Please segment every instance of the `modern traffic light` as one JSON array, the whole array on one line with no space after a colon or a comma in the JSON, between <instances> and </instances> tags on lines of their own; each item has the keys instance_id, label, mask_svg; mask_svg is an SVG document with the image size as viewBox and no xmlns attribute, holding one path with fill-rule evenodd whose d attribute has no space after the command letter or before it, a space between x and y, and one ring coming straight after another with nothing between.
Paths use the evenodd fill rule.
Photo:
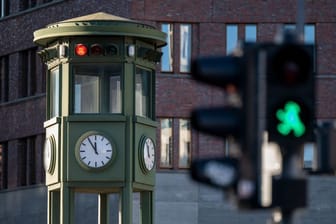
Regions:
<instances>
[{"instance_id":1,"label":"modern traffic light","mask_svg":"<svg viewBox=\"0 0 336 224\"><path fill-rule=\"evenodd\" d=\"M313 140L314 118L314 101L315 95L314 90L313 61L311 45L306 45L295 43L285 43L277 45L277 44L270 46L267 52L267 72L266 76L267 84L267 110L266 114L267 118L267 130L269 133L269 139L282 145L292 146L301 144L307 141Z\"/></svg>"},{"instance_id":2,"label":"modern traffic light","mask_svg":"<svg viewBox=\"0 0 336 224\"><path fill-rule=\"evenodd\" d=\"M243 88L245 76L246 74L244 62L245 58L241 57L227 56L221 57L209 57L199 58L194 61L192 65L192 74L195 79L200 81L222 87L223 88L229 84L233 84L244 94ZM222 137L232 135L239 138L242 134L241 125L244 121L243 111L245 106L241 108L229 105L230 106L225 106L210 108L200 108L193 111L191 117L192 124L195 129L210 134Z\"/></svg>"},{"instance_id":3,"label":"modern traffic light","mask_svg":"<svg viewBox=\"0 0 336 224\"><path fill-rule=\"evenodd\" d=\"M199 58L194 61L192 65L192 74L195 79L202 82L222 87L234 86L235 94L240 96L238 102L221 106L201 108L194 110L191 115L191 121L194 128L205 133L222 137L233 136L239 144L241 149L242 155L237 161L233 158L227 158L207 159L194 161L191 167L192 176L195 180L225 189L230 188L236 193L236 197L239 207L248 208L260 208L259 198L260 194L259 169L262 130L260 120L261 108L259 100L261 77L258 71L258 63L259 45L255 44L245 44L243 48L240 56L205 57Z\"/></svg>"}]
</instances>

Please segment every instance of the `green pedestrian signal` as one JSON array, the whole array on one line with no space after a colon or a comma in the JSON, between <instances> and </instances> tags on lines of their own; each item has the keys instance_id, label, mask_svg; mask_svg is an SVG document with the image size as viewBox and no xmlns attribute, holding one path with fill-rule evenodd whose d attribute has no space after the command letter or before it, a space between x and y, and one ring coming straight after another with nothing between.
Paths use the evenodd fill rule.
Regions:
<instances>
[{"instance_id":1,"label":"green pedestrian signal","mask_svg":"<svg viewBox=\"0 0 336 224\"><path fill-rule=\"evenodd\" d=\"M266 128L268 132L269 141L278 143L281 147L292 148L294 149L298 146L308 142L314 141L315 105L315 88L314 63L313 52L314 46L293 42L289 39L280 44L269 45L267 49L266 90Z\"/></svg>"},{"instance_id":2,"label":"green pedestrian signal","mask_svg":"<svg viewBox=\"0 0 336 224\"><path fill-rule=\"evenodd\" d=\"M286 136L290 134L292 132L294 136L299 138L300 137L305 134L306 130L306 128L300 116L301 109L300 105L295 102L291 101L289 101L285 103L284 108L278 109L276 112L276 116L280 123L278 123L277 128L277 130L281 135Z\"/></svg>"}]
</instances>

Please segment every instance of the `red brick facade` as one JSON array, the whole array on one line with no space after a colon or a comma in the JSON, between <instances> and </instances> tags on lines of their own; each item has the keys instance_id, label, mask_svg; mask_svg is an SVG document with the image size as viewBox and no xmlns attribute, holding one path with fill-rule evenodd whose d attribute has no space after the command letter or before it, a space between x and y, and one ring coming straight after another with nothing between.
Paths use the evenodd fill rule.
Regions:
<instances>
[{"instance_id":1,"label":"red brick facade","mask_svg":"<svg viewBox=\"0 0 336 224\"><path fill-rule=\"evenodd\" d=\"M11 0L9 16L0 19L0 57L9 55L9 90L8 102L0 102L0 143L7 142L7 147L11 150L18 149L18 139L37 136L37 151L41 151L44 131L43 124L45 117L44 72L41 64L37 66L36 94L23 98L19 98L19 52L33 47L33 32L51 23L100 11L149 23L160 28L161 23L174 23L174 57L173 72L169 73L161 73L159 64L157 72L156 108L157 118L188 118L191 110L195 107L202 105L211 105L225 103L225 93L218 88L214 88L194 82L187 73L179 73L179 32L177 28L179 24L192 24L192 58L201 55L215 55L226 54L226 24L238 24L238 38L244 38L244 24L255 24L257 28L257 41L272 41L280 25L296 23L296 0L233 0L229 1L217 0L165 0L161 1L153 0L138 0L126 1L122 0L82 1L77 0L67 1L58 0L43 4L43 0L38 0L37 8L19 12L19 0ZM317 82L317 119L336 119L336 105L333 100L336 93L336 64L334 59L336 55L336 5L334 0L326 0L322 1L306 0L306 22L315 25L316 54L318 67ZM192 132L192 156L203 156L213 154L223 153L223 144L218 139ZM9 158L8 164L10 172L16 172L17 163L14 158ZM8 176L8 185L13 186L17 183L17 177ZM39 161L36 170L42 169ZM161 138L158 137L158 146Z\"/></svg>"}]
</instances>

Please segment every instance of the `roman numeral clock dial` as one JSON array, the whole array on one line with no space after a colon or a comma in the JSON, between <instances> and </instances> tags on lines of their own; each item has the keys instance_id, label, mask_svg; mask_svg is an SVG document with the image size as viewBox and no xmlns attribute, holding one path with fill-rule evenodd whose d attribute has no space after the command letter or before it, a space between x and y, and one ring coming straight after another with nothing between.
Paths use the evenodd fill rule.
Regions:
<instances>
[{"instance_id":1,"label":"roman numeral clock dial","mask_svg":"<svg viewBox=\"0 0 336 224\"><path fill-rule=\"evenodd\" d=\"M104 136L99 134L93 134L84 138L80 143L79 147L77 147L77 157L81 164L82 165L83 165L87 168L94 169L106 167L112 160L114 154L113 149L114 151L113 146L110 140Z\"/></svg>"}]
</instances>

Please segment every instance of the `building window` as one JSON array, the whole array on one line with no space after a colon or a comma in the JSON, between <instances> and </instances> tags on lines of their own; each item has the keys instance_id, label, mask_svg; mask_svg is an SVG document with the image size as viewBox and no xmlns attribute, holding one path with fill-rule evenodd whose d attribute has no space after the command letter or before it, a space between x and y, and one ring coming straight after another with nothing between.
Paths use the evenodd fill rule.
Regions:
<instances>
[{"instance_id":1,"label":"building window","mask_svg":"<svg viewBox=\"0 0 336 224\"><path fill-rule=\"evenodd\" d=\"M309 24L304 26L304 42L307 44L315 44L315 25L314 25Z\"/></svg>"},{"instance_id":2,"label":"building window","mask_svg":"<svg viewBox=\"0 0 336 224\"><path fill-rule=\"evenodd\" d=\"M4 57L0 57L0 103L6 102L8 101L9 89L9 63L8 56L2 56Z\"/></svg>"},{"instance_id":3,"label":"building window","mask_svg":"<svg viewBox=\"0 0 336 224\"><path fill-rule=\"evenodd\" d=\"M316 57L315 36L315 25L313 24L306 24L304 25L303 36L303 40L305 44L311 44L314 46L311 53L313 56L313 69L316 73L317 65L316 61L317 55ZM293 30L296 29L296 25L292 24L285 24L284 27L284 29L289 29Z\"/></svg>"},{"instance_id":4,"label":"building window","mask_svg":"<svg viewBox=\"0 0 336 224\"><path fill-rule=\"evenodd\" d=\"M136 115L146 117L151 117L151 103L152 105L151 98L151 71L147 70L137 67L136 70L135 91L136 97L135 95L136 102L135 109Z\"/></svg>"},{"instance_id":5,"label":"building window","mask_svg":"<svg viewBox=\"0 0 336 224\"><path fill-rule=\"evenodd\" d=\"M9 13L9 0L0 0L0 18L7 16Z\"/></svg>"},{"instance_id":6,"label":"building window","mask_svg":"<svg viewBox=\"0 0 336 224\"><path fill-rule=\"evenodd\" d=\"M226 28L226 52L227 54L231 54L233 52L237 45L238 41L238 27L239 26L231 24L233 25L227 25Z\"/></svg>"},{"instance_id":7,"label":"building window","mask_svg":"<svg viewBox=\"0 0 336 224\"><path fill-rule=\"evenodd\" d=\"M190 121L186 119L179 119L179 168L189 168L191 160L191 136Z\"/></svg>"},{"instance_id":8,"label":"building window","mask_svg":"<svg viewBox=\"0 0 336 224\"><path fill-rule=\"evenodd\" d=\"M192 37L192 28L191 24L181 24L180 27L180 72L186 72L186 73L190 72L191 55Z\"/></svg>"},{"instance_id":9,"label":"building window","mask_svg":"<svg viewBox=\"0 0 336 224\"><path fill-rule=\"evenodd\" d=\"M0 143L0 190L2 189L6 189L8 186L7 181L8 181L7 177L8 173L7 163L8 159L7 154L7 144L5 143Z\"/></svg>"},{"instance_id":10,"label":"building window","mask_svg":"<svg viewBox=\"0 0 336 224\"><path fill-rule=\"evenodd\" d=\"M253 24L249 24L245 25L245 41L248 42L256 42L257 40L257 26Z\"/></svg>"},{"instance_id":11,"label":"building window","mask_svg":"<svg viewBox=\"0 0 336 224\"><path fill-rule=\"evenodd\" d=\"M50 71L50 88L49 92L50 92L49 100L50 114L50 118L54 117L59 116L60 92L59 93L60 87L60 78L59 69L58 67Z\"/></svg>"},{"instance_id":12,"label":"building window","mask_svg":"<svg viewBox=\"0 0 336 224\"><path fill-rule=\"evenodd\" d=\"M37 81L36 69L37 63L36 65L37 59L37 48L34 48L26 50L20 52L20 78L19 93L19 97L24 97L36 95L37 85L36 79Z\"/></svg>"},{"instance_id":13,"label":"building window","mask_svg":"<svg viewBox=\"0 0 336 224\"><path fill-rule=\"evenodd\" d=\"M306 169L311 170L316 167L316 145L312 143L306 143L305 145L304 143L303 160L303 168Z\"/></svg>"},{"instance_id":14,"label":"building window","mask_svg":"<svg viewBox=\"0 0 336 224\"><path fill-rule=\"evenodd\" d=\"M17 163L18 171L18 181L17 185L20 186L24 186L33 185L37 183L37 171L36 169L37 161L41 161L41 159L37 158L39 154L37 153L36 146L36 136L31 136L33 137L23 138L18 140L18 165Z\"/></svg>"},{"instance_id":15,"label":"building window","mask_svg":"<svg viewBox=\"0 0 336 224\"><path fill-rule=\"evenodd\" d=\"M308 24L304 25L303 35L303 39L305 44L315 44L315 25L311 24ZM284 27L284 29L292 30L296 29L296 25L292 24L285 24Z\"/></svg>"},{"instance_id":16,"label":"building window","mask_svg":"<svg viewBox=\"0 0 336 224\"><path fill-rule=\"evenodd\" d=\"M161 142L160 155L160 168L165 169L185 169L190 167L191 159L191 133L190 120L186 119L162 118L160 121L160 138Z\"/></svg>"},{"instance_id":17,"label":"building window","mask_svg":"<svg viewBox=\"0 0 336 224\"><path fill-rule=\"evenodd\" d=\"M31 8L35 7L37 4L37 0L21 0L20 3L20 11L23 11L28 9Z\"/></svg>"},{"instance_id":18,"label":"building window","mask_svg":"<svg viewBox=\"0 0 336 224\"><path fill-rule=\"evenodd\" d=\"M73 67L74 81L74 107L73 109L74 113L122 113L122 91L121 74L122 68L121 64L116 64L104 65L77 65ZM105 92L109 93L109 97L105 97Z\"/></svg>"},{"instance_id":19,"label":"building window","mask_svg":"<svg viewBox=\"0 0 336 224\"><path fill-rule=\"evenodd\" d=\"M173 157L172 159L173 151L173 132L172 123L173 119L171 118L170 118L161 119L160 125L161 127L161 146L160 163L160 167L163 168L172 168L173 166Z\"/></svg>"},{"instance_id":20,"label":"building window","mask_svg":"<svg viewBox=\"0 0 336 224\"><path fill-rule=\"evenodd\" d=\"M161 71L166 72L172 72L173 70L173 24L162 24L161 27L161 31L167 34L166 39L167 45L164 47L162 49L163 54L161 58Z\"/></svg>"}]
</instances>

